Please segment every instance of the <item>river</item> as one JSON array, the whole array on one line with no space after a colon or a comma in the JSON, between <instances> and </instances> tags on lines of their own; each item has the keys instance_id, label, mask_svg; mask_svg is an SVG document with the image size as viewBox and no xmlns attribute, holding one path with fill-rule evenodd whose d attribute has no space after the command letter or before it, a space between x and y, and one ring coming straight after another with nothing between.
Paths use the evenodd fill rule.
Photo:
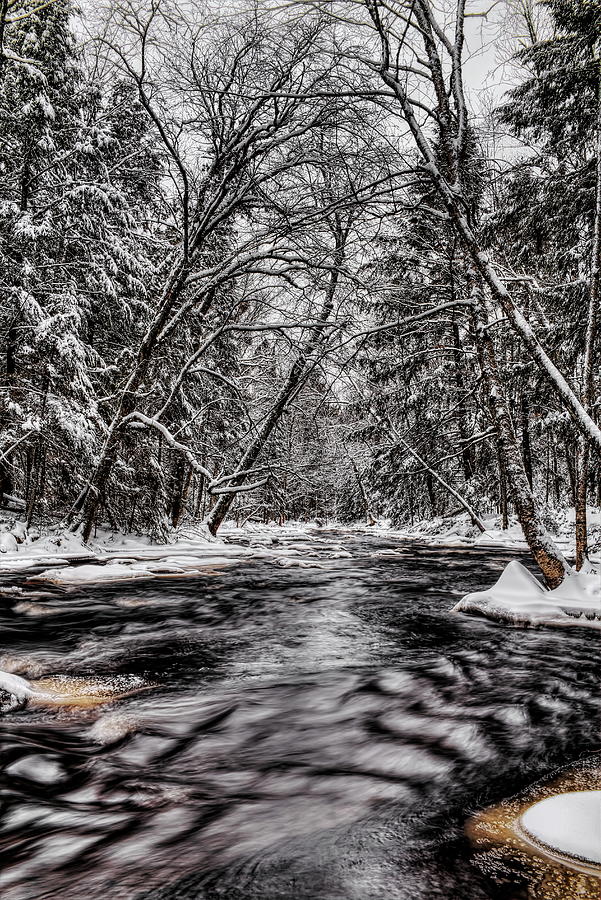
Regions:
<instances>
[{"instance_id":1,"label":"river","mask_svg":"<svg viewBox=\"0 0 601 900\"><path fill-rule=\"evenodd\" d=\"M472 863L463 825L471 814L514 793L551 770L599 749L599 637L585 629L515 629L448 611L461 594L491 584L515 553L487 549L438 547L367 535L315 531L307 539L320 568L282 567L267 559L247 559L200 575L63 589L30 585L24 577L8 579L0 599L1 658L28 678L61 675L107 685L129 695L112 702L53 707L35 705L3 715L0 844L4 861L0 883L2 900L383 900L486 900L524 896L515 885L498 885ZM332 544L349 548L353 558L329 559ZM392 546L398 554L377 555Z\"/></svg>"}]
</instances>

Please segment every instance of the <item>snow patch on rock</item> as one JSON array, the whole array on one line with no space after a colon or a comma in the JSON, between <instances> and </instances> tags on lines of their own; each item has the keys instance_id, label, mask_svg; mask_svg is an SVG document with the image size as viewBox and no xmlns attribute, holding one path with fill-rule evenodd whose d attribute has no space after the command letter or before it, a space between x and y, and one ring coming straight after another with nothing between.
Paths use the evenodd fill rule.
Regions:
<instances>
[{"instance_id":1,"label":"snow patch on rock","mask_svg":"<svg viewBox=\"0 0 601 900\"><path fill-rule=\"evenodd\" d=\"M524 812L520 819L520 825L527 836L535 842L558 853L589 862L601 864L601 790L590 790L561 793L544 799L536 803Z\"/></svg>"},{"instance_id":2,"label":"snow patch on rock","mask_svg":"<svg viewBox=\"0 0 601 900\"><path fill-rule=\"evenodd\" d=\"M33 694L33 690L29 682L20 676L0 670L0 690L5 691L15 697L20 701L26 700Z\"/></svg>"},{"instance_id":3,"label":"snow patch on rock","mask_svg":"<svg viewBox=\"0 0 601 900\"><path fill-rule=\"evenodd\" d=\"M10 532L5 532L0 534L0 553L10 553L17 552L18 548L18 543L15 535Z\"/></svg>"},{"instance_id":4,"label":"snow patch on rock","mask_svg":"<svg viewBox=\"0 0 601 900\"><path fill-rule=\"evenodd\" d=\"M580 573L570 572L560 586L549 591L519 562L511 560L494 586L486 590L468 594L453 607L453 611L481 615L494 620L516 625L586 626L601 629L601 572L589 564Z\"/></svg>"}]
</instances>

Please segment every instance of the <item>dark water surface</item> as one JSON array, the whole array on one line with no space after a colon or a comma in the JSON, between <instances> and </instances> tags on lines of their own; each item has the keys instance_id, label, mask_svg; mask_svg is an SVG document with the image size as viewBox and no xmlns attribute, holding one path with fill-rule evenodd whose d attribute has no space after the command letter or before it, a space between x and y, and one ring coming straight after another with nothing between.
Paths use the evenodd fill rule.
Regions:
<instances>
[{"instance_id":1,"label":"dark water surface","mask_svg":"<svg viewBox=\"0 0 601 900\"><path fill-rule=\"evenodd\" d=\"M522 896L515 888L496 886L473 867L462 827L470 813L511 794L552 769L599 749L598 634L579 629L518 630L448 612L461 594L492 583L512 554L485 549L444 548L329 532L314 546L324 568L283 568L267 560L240 562L213 575L70 589L39 598L0 594L1 662L31 678L53 674L108 678L135 674L155 686L149 691L94 709L31 707L5 715L0 722L2 754L0 849L3 853L2 900L131 900L142 897L154 900L401 900L474 900ZM354 558L326 560L328 541L349 547ZM374 555L385 545L406 548L397 558Z\"/></svg>"}]
</instances>

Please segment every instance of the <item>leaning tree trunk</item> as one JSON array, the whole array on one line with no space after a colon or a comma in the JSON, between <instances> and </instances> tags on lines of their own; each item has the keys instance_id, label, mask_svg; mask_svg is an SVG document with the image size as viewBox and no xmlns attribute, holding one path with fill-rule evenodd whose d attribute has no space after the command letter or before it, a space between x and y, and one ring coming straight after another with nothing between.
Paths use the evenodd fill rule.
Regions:
<instances>
[{"instance_id":1,"label":"leaning tree trunk","mask_svg":"<svg viewBox=\"0 0 601 900\"><path fill-rule=\"evenodd\" d=\"M545 377L582 436L601 454L601 430L544 349L530 325L522 313L514 304L512 296L484 250L480 238L469 221L468 212L470 204L458 184L449 184L442 171L433 148L417 120L414 106L408 96L405 84L397 78L393 66L392 57L379 21L374 20L382 39L383 57L380 73L382 79L396 96L417 147L424 160L424 169L429 177L477 271L486 285L495 304L500 308L532 359ZM452 126L441 120L441 132L448 147L454 147L456 143ZM441 88L440 97L447 95Z\"/></svg>"},{"instance_id":2,"label":"leaning tree trunk","mask_svg":"<svg viewBox=\"0 0 601 900\"><path fill-rule=\"evenodd\" d=\"M82 527L82 540L87 541L91 533L98 510L102 504L117 457L121 441L122 422L135 411L137 403L137 392L147 376L154 350L171 312L186 286L189 270L188 262L182 257L176 263L172 269L166 285L163 290L156 314L142 341L124 388L121 392L104 440L98 461L89 479L77 498L66 519L68 526L74 531Z\"/></svg>"},{"instance_id":3,"label":"leaning tree trunk","mask_svg":"<svg viewBox=\"0 0 601 900\"><path fill-rule=\"evenodd\" d=\"M389 421L384 422L372 409L372 414L382 422L388 429L396 440L404 446L425 470L431 482L434 479L453 497L468 514L472 522L479 530L482 534L486 531L486 527L483 522L465 498L446 481L439 473L435 471L417 451L403 438ZM430 496L431 506L433 506L432 501Z\"/></svg>"},{"instance_id":4,"label":"leaning tree trunk","mask_svg":"<svg viewBox=\"0 0 601 900\"><path fill-rule=\"evenodd\" d=\"M499 369L493 342L488 328L482 288L478 284L473 291L475 303L474 320L477 349L484 382L488 395L492 420L496 428L501 467L504 472L515 510L530 550L540 569L549 588L554 588L560 584L570 568L543 524L525 469L508 404L504 385Z\"/></svg>"},{"instance_id":5,"label":"leaning tree trunk","mask_svg":"<svg viewBox=\"0 0 601 900\"><path fill-rule=\"evenodd\" d=\"M582 403L587 412L591 413L594 402L594 363L598 313L601 284L601 59L598 68L596 138L596 180L595 217L591 261L591 270L589 286L589 298L584 353ZM578 444L577 467L575 534L576 542L576 569L580 570L588 554L587 519L587 499L589 471L590 441L582 434Z\"/></svg>"},{"instance_id":6,"label":"leaning tree trunk","mask_svg":"<svg viewBox=\"0 0 601 900\"><path fill-rule=\"evenodd\" d=\"M241 474L230 479L229 486L218 498L205 520L205 524L211 534L215 535L228 512L238 489L243 487L247 477L248 470L251 470L262 452L269 438L285 410L305 380L308 369L308 354L302 353L294 363L273 407L253 440L241 458L238 468Z\"/></svg>"}]
</instances>

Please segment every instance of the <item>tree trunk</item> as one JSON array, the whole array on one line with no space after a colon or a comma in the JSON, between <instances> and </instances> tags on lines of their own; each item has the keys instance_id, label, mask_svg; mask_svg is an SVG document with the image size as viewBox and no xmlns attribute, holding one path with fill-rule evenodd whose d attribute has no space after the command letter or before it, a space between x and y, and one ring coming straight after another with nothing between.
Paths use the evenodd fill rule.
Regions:
<instances>
[{"instance_id":1,"label":"tree trunk","mask_svg":"<svg viewBox=\"0 0 601 900\"><path fill-rule=\"evenodd\" d=\"M504 460L499 441L497 436L496 444L499 478L499 507L501 515L502 530L506 530L509 528L508 505L507 478L507 474L505 469Z\"/></svg>"},{"instance_id":2,"label":"tree trunk","mask_svg":"<svg viewBox=\"0 0 601 900\"><path fill-rule=\"evenodd\" d=\"M589 446L587 441L581 436L578 443L576 474L575 525L575 548L576 552L575 567L579 572L588 556L588 534L587 511L588 487L589 457Z\"/></svg>"},{"instance_id":3,"label":"tree trunk","mask_svg":"<svg viewBox=\"0 0 601 900\"><path fill-rule=\"evenodd\" d=\"M4 430L10 423L9 405L12 397L12 391L15 375L15 348L16 334L15 321L8 328L5 356L6 398L0 409L0 429ZM7 446L0 459L0 506L6 494L12 495L13 491L13 483L11 454Z\"/></svg>"},{"instance_id":4,"label":"tree trunk","mask_svg":"<svg viewBox=\"0 0 601 900\"><path fill-rule=\"evenodd\" d=\"M530 550L540 569L549 588L554 588L560 584L569 568L561 552L556 546L543 524L527 477L510 413L504 386L498 366L494 345L488 329L482 287L475 282L473 297L475 301L474 313L476 342L481 369L488 393L492 420L497 430L499 451L515 510Z\"/></svg>"},{"instance_id":5,"label":"tree trunk","mask_svg":"<svg viewBox=\"0 0 601 900\"><path fill-rule=\"evenodd\" d=\"M465 390L465 386L462 368L462 359L459 326L455 312L452 312L452 321L453 356L454 364L454 378L459 398L458 403L458 433L463 446L462 453L462 464L465 483L469 482L474 473L474 449L469 446L466 407L463 397ZM456 239L455 237L450 263L451 300L456 300L455 274L453 265L454 261Z\"/></svg>"},{"instance_id":6,"label":"tree trunk","mask_svg":"<svg viewBox=\"0 0 601 900\"><path fill-rule=\"evenodd\" d=\"M582 403L586 411L591 413L594 403L594 363L598 313L601 285L601 58L597 62L597 108L596 131L596 180L595 215L591 259L591 271L589 283L589 298L584 353ZM576 569L580 570L588 554L587 519L587 507L590 443L585 435L581 435L578 443L575 534L576 544Z\"/></svg>"},{"instance_id":7,"label":"tree trunk","mask_svg":"<svg viewBox=\"0 0 601 900\"><path fill-rule=\"evenodd\" d=\"M347 454L351 464L359 489L363 502L366 521L369 526L375 526L377 521L373 514L368 494L362 476L354 459L347 449Z\"/></svg>"},{"instance_id":8,"label":"tree trunk","mask_svg":"<svg viewBox=\"0 0 601 900\"><path fill-rule=\"evenodd\" d=\"M533 470L531 446L529 427L529 402L525 395L521 395L521 420L522 442L522 449L525 471L530 487L533 488Z\"/></svg>"},{"instance_id":9,"label":"tree trunk","mask_svg":"<svg viewBox=\"0 0 601 900\"><path fill-rule=\"evenodd\" d=\"M275 403L256 436L243 455L238 466L238 472L248 472L254 465L264 448L275 427L307 375L308 352L303 352L295 361ZM230 491L220 495L204 521L211 534L215 535L231 506L236 494ZM247 477L246 473L234 477L228 481L228 488L238 488L243 486Z\"/></svg>"},{"instance_id":10,"label":"tree trunk","mask_svg":"<svg viewBox=\"0 0 601 900\"><path fill-rule=\"evenodd\" d=\"M172 499L170 511L171 524L175 529L179 522L186 505L186 500L190 485L193 470L191 466L186 466L184 460L180 458L176 461L175 470L172 477Z\"/></svg>"}]
</instances>

